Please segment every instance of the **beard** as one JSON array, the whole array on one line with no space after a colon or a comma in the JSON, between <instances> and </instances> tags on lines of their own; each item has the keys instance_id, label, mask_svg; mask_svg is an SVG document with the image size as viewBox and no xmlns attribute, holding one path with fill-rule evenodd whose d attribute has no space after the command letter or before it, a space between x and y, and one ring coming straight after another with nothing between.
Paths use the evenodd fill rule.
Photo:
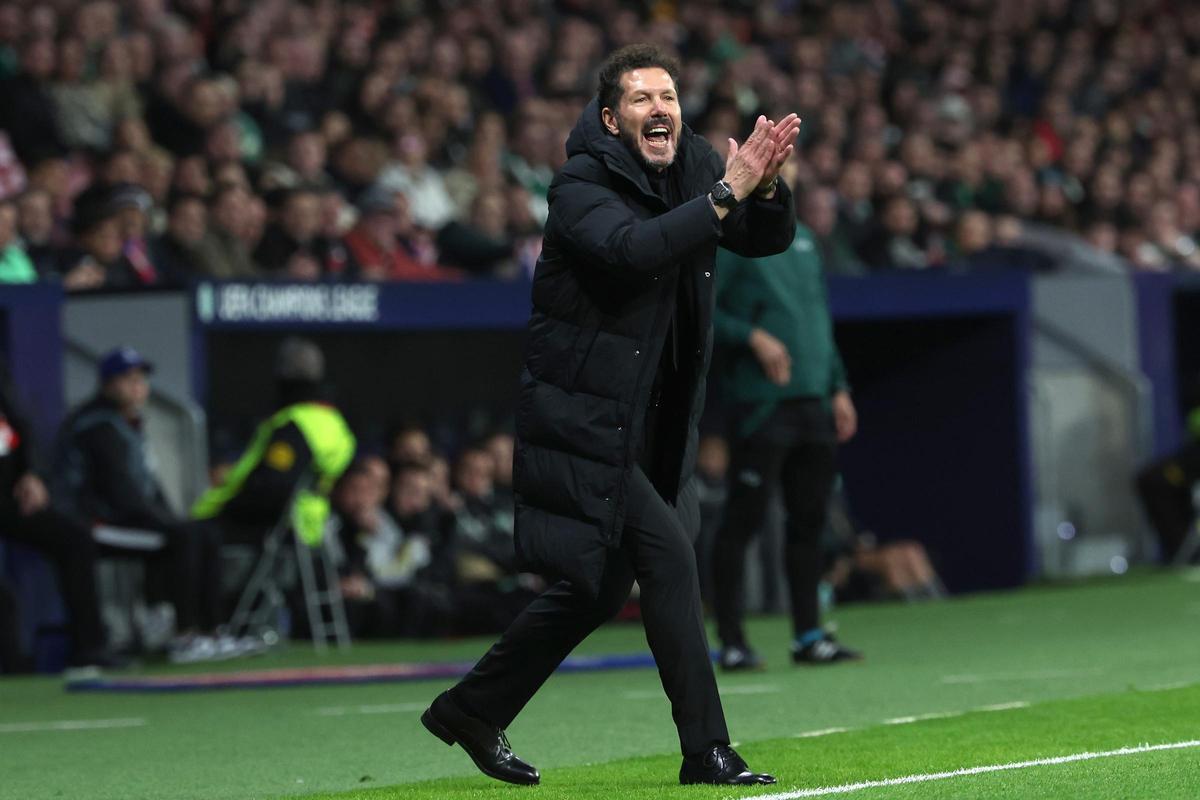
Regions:
<instances>
[{"instance_id":1,"label":"beard","mask_svg":"<svg viewBox=\"0 0 1200 800\"><path fill-rule=\"evenodd\" d=\"M618 118L618 130L619 138L643 168L658 170L662 170L672 165L677 154L677 146L674 141L677 133L670 121L666 121L672 132L669 136L672 145L667 152L661 155L647 155L643 148L642 132L645 128L640 129L622 119ZM647 128L652 121L647 121Z\"/></svg>"}]
</instances>

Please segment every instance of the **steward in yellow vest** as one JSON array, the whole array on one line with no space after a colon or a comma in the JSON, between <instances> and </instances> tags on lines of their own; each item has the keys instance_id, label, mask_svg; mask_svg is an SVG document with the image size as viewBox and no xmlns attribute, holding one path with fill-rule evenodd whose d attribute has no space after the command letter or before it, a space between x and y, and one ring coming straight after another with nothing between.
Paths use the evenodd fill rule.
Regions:
<instances>
[{"instance_id":1,"label":"steward in yellow vest","mask_svg":"<svg viewBox=\"0 0 1200 800\"><path fill-rule=\"evenodd\" d=\"M221 484L209 489L196 503L191 512L196 519L216 519L226 529L257 530L259 537L265 535L284 513L290 501L293 526L301 540L312 547L320 543L330 510L328 495L355 455L356 440L338 409L318 399L324 374L324 356L314 343L300 339L290 339L283 343L275 370L282 408L258 426L247 448Z\"/></svg>"}]
</instances>

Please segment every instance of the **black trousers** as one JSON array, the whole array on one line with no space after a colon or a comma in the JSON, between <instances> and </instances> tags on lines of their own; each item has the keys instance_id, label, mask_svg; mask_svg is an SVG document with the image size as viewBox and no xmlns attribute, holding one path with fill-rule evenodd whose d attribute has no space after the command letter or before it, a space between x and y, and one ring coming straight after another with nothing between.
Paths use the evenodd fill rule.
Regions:
<instances>
[{"instance_id":1,"label":"black trousers","mask_svg":"<svg viewBox=\"0 0 1200 800\"><path fill-rule=\"evenodd\" d=\"M627 504L627 518L620 549L611 551L601 581L600 595L594 601L567 582L559 582L534 600L450 694L470 714L505 729L565 657L592 631L616 614L626 602L634 579L639 582L643 625L668 698L684 755L695 755L729 740L710 658L700 597L693 543L687 531L696 528L681 521L681 513L691 513L684 498L677 509L663 500L640 468L635 468Z\"/></svg>"},{"instance_id":2,"label":"black trousers","mask_svg":"<svg viewBox=\"0 0 1200 800\"><path fill-rule=\"evenodd\" d=\"M53 563L57 573L59 589L68 613L68 630L74 658L97 653L104 648L105 640L97 599L95 564L99 550L88 528L67 516L48 508L26 516L19 513L14 502L0 503L0 538L21 543L40 553Z\"/></svg>"},{"instance_id":3,"label":"black trousers","mask_svg":"<svg viewBox=\"0 0 1200 800\"><path fill-rule=\"evenodd\" d=\"M164 551L148 558L148 563L156 567L173 582L168 595L176 609L176 630L183 631L211 632L226 620L221 597L221 531L209 520L193 520L180 522L165 529L168 545Z\"/></svg>"},{"instance_id":4,"label":"black trousers","mask_svg":"<svg viewBox=\"0 0 1200 800\"><path fill-rule=\"evenodd\" d=\"M26 671L29 667L22 655L19 641L18 628L19 624L15 600L10 591L4 584L0 582L0 675Z\"/></svg>"},{"instance_id":5,"label":"black trousers","mask_svg":"<svg viewBox=\"0 0 1200 800\"><path fill-rule=\"evenodd\" d=\"M1192 499L1192 487L1200 478L1200 442L1192 441L1168 457L1148 466L1137 474L1136 487L1144 509L1159 537L1163 561L1171 560L1179 549L1194 523L1196 512Z\"/></svg>"},{"instance_id":6,"label":"black trousers","mask_svg":"<svg viewBox=\"0 0 1200 800\"><path fill-rule=\"evenodd\" d=\"M714 567L714 607L720 641L726 646L747 646L743 629L745 564L747 545L762 529L773 487L780 486L786 512L784 556L794 634L800 634L819 626L818 590L821 572L820 539L827 521L829 501L836 474L836 447L831 427L814 419L812 400L783 403L755 434L733 442L729 469L730 485L725 515L714 544L712 560Z\"/></svg>"}]
</instances>

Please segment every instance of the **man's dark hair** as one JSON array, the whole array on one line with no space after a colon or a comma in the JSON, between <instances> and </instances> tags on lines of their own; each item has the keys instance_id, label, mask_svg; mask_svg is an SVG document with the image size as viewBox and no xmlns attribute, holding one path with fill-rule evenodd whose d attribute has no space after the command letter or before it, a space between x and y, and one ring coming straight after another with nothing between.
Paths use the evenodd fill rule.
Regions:
<instances>
[{"instance_id":1,"label":"man's dark hair","mask_svg":"<svg viewBox=\"0 0 1200 800\"><path fill-rule=\"evenodd\" d=\"M600 108L609 108L616 111L623 92L621 76L632 70L658 67L667 71L678 89L680 68L679 62L657 46L648 44L633 44L622 48L611 54L602 65L600 69L597 94Z\"/></svg>"}]
</instances>

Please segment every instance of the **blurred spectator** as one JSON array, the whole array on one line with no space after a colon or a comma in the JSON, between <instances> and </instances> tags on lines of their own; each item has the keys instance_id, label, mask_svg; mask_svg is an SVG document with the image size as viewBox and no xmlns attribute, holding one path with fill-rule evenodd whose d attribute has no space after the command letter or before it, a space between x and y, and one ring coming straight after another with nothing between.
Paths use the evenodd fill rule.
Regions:
<instances>
[{"instance_id":1,"label":"blurred spectator","mask_svg":"<svg viewBox=\"0 0 1200 800\"><path fill-rule=\"evenodd\" d=\"M930 266L930 259L924 248L918 241L919 219L915 204L909 198L900 196L888 200L878 227L867 237L861 252L863 259L873 268L923 269Z\"/></svg>"},{"instance_id":2,"label":"blurred spectator","mask_svg":"<svg viewBox=\"0 0 1200 800\"><path fill-rule=\"evenodd\" d=\"M1188 4L1105 4L1090 11L1056 0L985 4L919 0L898 10L887 4L802 3L782 13L763 4L640 6L593 14L572 3L545 15L538 3L507 4L499 15L484 0L468 0L415 15L387 4L274 2L218 4L201 13L153 2L130 5L64 0L50 6L4 4L8 33L0 48L0 121L13 153L0 144L0 195L15 195L30 185L51 191L56 226L72 221L74 196L93 181L138 183L151 195L151 231L155 232L171 189L207 196L215 182L238 182L249 194L239 238L252 253L260 244L264 196L279 189L334 186L351 203L377 182L404 195L414 230L398 234L418 264L442 264L505 277L521 276L531 239L546 221L548 183L563 162L566 127L594 91L591 77L605 49L639 38L660 39L683 58L681 94L689 124L717 143L758 114L799 107L805 120L795 182L806 196L820 189L835 193L838 238L874 268L941 264L963 213L976 211L1050 225L1082 235L1100 222L1116 226L1125 253L1146 269L1188 268L1189 257L1157 204L1175 206L1181 235L1195 239L1200 221L1200 131L1193 92L1199 11ZM321 254L285 247L261 266L294 276L335 273ZM212 276L248 275L240 258L234 268L207 264ZM372 278L408 280L422 273L376 273ZM276 248L277 229L272 225L263 255ZM319 234L332 242L350 224Z\"/></svg>"},{"instance_id":3,"label":"blurred spectator","mask_svg":"<svg viewBox=\"0 0 1200 800\"><path fill-rule=\"evenodd\" d=\"M513 511L497 502L494 487L495 464L490 453L482 447L471 447L461 453L455 468L455 483L462 498L461 506L455 512L453 534L456 562L456 585L455 600L459 632L466 634L495 633L504 630L537 593L538 579L518 572L513 541Z\"/></svg>"},{"instance_id":4,"label":"blurred spectator","mask_svg":"<svg viewBox=\"0 0 1200 800\"><path fill-rule=\"evenodd\" d=\"M219 541L210 529L190 523L170 509L146 447L143 412L150 393L148 376L154 367L135 350L124 346L105 355L99 366L99 389L93 398L70 413L61 428L55 456L52 497L62 510L83 526L101 524L156 531L165 537L164 547L153 557L175 607L176 628L180 635L173 648L173 658L190 661L203 655L216 656L212 635L220 621L219 574Z\"/></svg>"},{"instance_id":5,"label":"blurred spectator","mask_svg":"<svg viewBox=\"0 0 1200 800\"><path fill-rule=\"evenodd\" d=\"M379 185L388 190L404 194L408 200L415 224L429 231L437 231L455 219L455 206L447 190L443 176L428 163L428 146L424 138L416 133L411 133L400 138L397 144L397 160L384 169L378 180Z\"/></svg>"},{"instance_id":6,"label":"blurred spectator","mask_svg":"<svg viewBox=\"0 0 1200 800\"><path fill-rule=\"evenodd\" d=\"M310 258L316 267L316 277L321 277L332 265L337 272L345 259L337 255L340 243L328 241L322 234L321 198L315 187L305 185L285 190L282 194L274 221L269 223L253 256L259 267L274 275L290 272L289 263L298 256Z\"/></svg>"},{"instance_id":7,"label":"blurred spectator","mask_svg":"<svg viewBox=\"0 0 1200 800\"><path fill-rule=\"evenodd\" d=\"M457 273L437 266L421 263L403 247L401 235L405 228L407 203L395 191L382 185L375 185L365 192L359 202L360 220L344 239L349 258L350 277L362 280L445 280L457 278Z\"/></svg>"},{"instance_id":8,"label":"blurred spectator","mask_svg":"<svg viewBox=\"0 0 1200 800\"><path fill-rule=\"evenodd\" d=\"M147 238L152 200L149 194L138 185L131 183L118 183L111 189L106 200L116 213L122 241L122 255L126 274L121 278L122 284L144 287L157 286L177 286L183 284L183 276L171 273L165 264L156 265L153 261Z\"/></svg>"},{"instance_id":9,"label":"blurred spectator","mask_svg":"<svg viewBox=\"0 0 1200 800\"><path fill-rule=\"evenodd\" d=\"M122 254L123 245L117 209L107 202L101 190L81 202L73 220L76 247L64 256L62 278L64 287L69 290L85 290L113 286L128 286L130 269Z\"/></svg>"},{"instance_id":10,"label":"blurred spectator","mask_svg":"<svg viewBox=\"0 0 1200 800\"><path fill-rule=\"evenodd\" d=\"M378 492L368 461L353 464L338 484L333 497L334 525L347 556L340 588L349 603L355 636L426 636L449 633L452 617L449 592L445 583L436 579L433 566L435 549L441 544L442 532L428 515L432 508L427 469L409 464L397 472L389 514L382 506L386 490Z\"/></svg>"},{"instance_id":11,"label":"blurred spectator","mask_svg":"<svg viewBox=\"0 0 1200 800\"><path fill-rule=\"evenodd\" d=\"M0 283L30 283L35 281L38 275L32 262L22 246L18 236L17 222L18 216L16 204L10 200L0 199Z\"/></svg>"},{"instance_id":12,"label":"blurred spectator","mask_svg":"<svg viewBox=\"0 0 1200 800\"><path fill-rule=\"evenodd\" d=\"M801 206L801 221L809 230L827 273L835 275L861 276L866 273L866 268L857 257L847 235L838 223L837 196L833 189L815 188L804 195Z\"/></svg>"},{"instance_id":13,"label":"blurred spectator","mask_svg":"<svg viewBox=\"0 0 1200 800\"><path fill-rule=\"evenodd\" d=\"M168 200L166 230L149 242L149 258L171 284L184 286L189 279L203 277L204 264L200 252L207 233L208 209L202 196L179 192Z\"/></svg>"},{"instance_id":14,"label":"blurred spectator","mask_svg":"<svg viewBox=\"0 0 1200 800\"><path fill-rule=\"evenodd\" d=\"M415 424L404 424L392 434L389 456L390 461L398 468L404 464L429 465L433 457L432 443L428 434L423 428Z\"/></svg>"},{"instance_id":15,"label":"blurred spectator","mask_svg":"<svg viewBox=\"0 0 1200 800\"><path fill-rule=\"evenodd\" d=\"M484 447L492 458L494 468L492 489L498 503L507 504L510 508L513 501L512 491L515 438L511 433L500 431L492 434L484 440Z\"/></svg>"},{"instance_id":16,"label":"blurred spectator","mask_svg":"<svg viewBox=\"0 0 1200 800\"><path fill-rule=\"evenodd\" d=\"M825 546L825 566L823 580L838 603L902 599L910 601L945 598L946 591L922 544L914 539L880 543L871 532L858 529L846 508L845 497L841 491L834 491Z\"/></svg>"},{"instance_id":17,"label":"blurred spectator","mask_svg":"<svg viewBox=\"0 0 1200 800\"><path fill-rule=\"evenodd\" d=\"M254 213L251 196L244 187L237 185L224 185L215 191L209 203L208 225L205 235L199 246L197 257L205 276L224 279L250 279L259 275L260 271L251 256L246 242L248 226Z\"/></svg>"},{"instance_id":18,"label":"blurred spectator","mask_svg":"<svg viewBox=\"0 0 1200 800\"><path fill-rule=\"evenodd\" d=\"M13 149L22 163L32 164L39 153L60 153L65 149L56 114L56 105L51 89L51 81L54 74L56 57L54 41L51 37L35 35L26 40L20 49L20 67L16 74L0 81L0 96L5 99L0 105L0 130L6 131Z\"/></svg>"},{"instance_id":19,"label":"blurred spectator","mask_svg":"<svg viewBox=\"0 0 1200 800\"><path fill-rule=\"evenodd\" d=\"M39 275L44 278L59 273L63 251L56 241L58 239L51 195L43 189L31 188L17 198L18 219L17 224L22 247L31 260Z\"/></svg>"}]
</instances>

